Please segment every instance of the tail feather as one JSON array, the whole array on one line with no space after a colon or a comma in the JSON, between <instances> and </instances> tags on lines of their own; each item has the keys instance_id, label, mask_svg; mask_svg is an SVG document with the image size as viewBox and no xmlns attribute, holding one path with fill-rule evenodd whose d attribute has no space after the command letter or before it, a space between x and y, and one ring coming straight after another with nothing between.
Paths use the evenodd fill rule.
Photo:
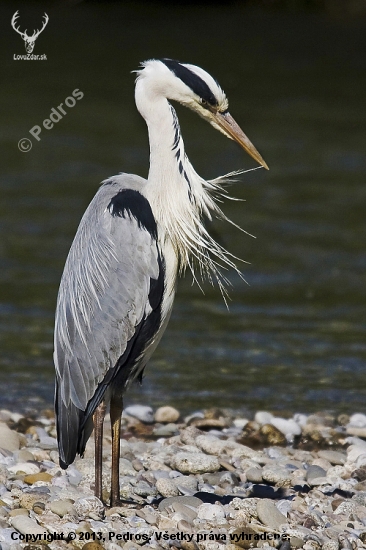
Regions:
<instances>
[{"instance_id":1,"label":"tail feather","mask_svg":"<svg viewBox=\"0 0 366 550\"><path fill-rule=\"evenodd\" d=\"M59 460L61 468L65 469L74 461L79 448L80 430L80 426L83 420L84 412L70 402L68 406L66 406L61 397L57 381L56 380L55 397L56 424L58 441L59 455Z\"/></svg>"},{"instance_id":2,"label":"tail feather","mask_svg":"<svg viewBox=\"0 0 366 550\"><path fill-rule=\"evenodd\" d=\"M84 454L86 444L93 431L93 414L105 395L107 387L101 384L96 393L90 401L85 412L77 407L71 402L66 406L60 394L58 382L56 380L55 395L55 403L56 423L59 453L59 461L61 468L65 469L74 462L77 454L81 456Z\"/></svg>"}]
</instances>

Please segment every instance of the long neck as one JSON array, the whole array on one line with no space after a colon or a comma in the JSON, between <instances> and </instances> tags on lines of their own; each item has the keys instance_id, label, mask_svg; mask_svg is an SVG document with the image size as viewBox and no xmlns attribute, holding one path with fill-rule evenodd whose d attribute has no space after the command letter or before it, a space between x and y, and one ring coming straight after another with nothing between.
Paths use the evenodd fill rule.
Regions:
<instances>
[{"instance_id":1,"label":"long neck","mask_svg":"<svg viewBox=\"0 0 366 550\"><path fill-rule=\"evenodd\" d=\"M204 187L206 183L194 170L186 154L177 116L173 108L166 98L160 97L154 100L149 108L144 111L143 115L146 121L148 128L150 147L150 166L146 194L158 222L169 236L179 258L182 270L191 262L192 253L197 256L197 245L202 239L202 227L201 218L203 212L210 217L209 209L215 209L216 205Z\"/></svg>"},{"instance_id":2,"label":"long neck","mask_svg":"<svg viewBox=\"0 0 366 550\"><path fill-rule=\"evenodd\" d=\"M195 172L186 155L177 116L174 109L165 98L159 98L146 119L148 128L150 147L150 167L148 179L148 190L152 203L158 207L157 215L162 214L162 223L166 218L166 208L172 208L176 212L177 207L190 209L194 208L194 202L192 194L192 185L196 184L195 192L202 193L202 187L199 176ZM199 182L197 187L197 178Z\"/></svg>"},{"instance_id":3,"label":"long neck","mask_svg":"<svg viewBox=\"0 0 366 550\"><path fill-rule=\"evenodd\" d=\"M183 140L180 133L179 123L175 111L166 98L161 95L150 95L148 89L136 85L136 104L148 127L150 146L150 167L145 194L150 203L153 213L165 236L169 238L176 253L182 272L188 265L195 279L194 264L197 264L201 275L212 280L212 275L217 280L223 295L225 291L225 279L220 272L220 265L226 265L238 271L226 250L214 241L201 222L204 214L211 220L211 212L227 220L210 193L222 189L219 183L205 181L196 173L185 154Z\"/></svg>"}]
</instances>

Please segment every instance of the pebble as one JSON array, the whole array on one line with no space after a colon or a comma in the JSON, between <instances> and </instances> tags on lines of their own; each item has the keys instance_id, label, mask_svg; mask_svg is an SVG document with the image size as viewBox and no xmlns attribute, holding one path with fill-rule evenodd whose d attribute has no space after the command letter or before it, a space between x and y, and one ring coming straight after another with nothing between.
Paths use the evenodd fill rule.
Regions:
<instances>
[{"instance_id":1,"label":"pebble","mask_svg":"<svg viewBox=\"0 0 366 550\"><path fill-rule=\"evenodd\" d=\"M216 456L210 456L203 453L191 453L181 452L176 454L174 460L175 468L179 471L183 473L192 474L201 474L207 472L214 472L220 470L220 464Z\"/></svg>"},{"instance_id":2,"label":"pebble","mask_svg":"<svg viewBox=\"0 0 366 550\"><path fill-rule=\"evenodd\" d=\"M18 509L10 510L9 515L10 517L14 517L20 515L24 515L28 516L28 510L23 508L16 508Z\"/></svg>"},{"instance_id":3,"label":"pebble","mask_svg":"<svg viewBox=\"0 0 366 550\"><path fill-rule=\"evenodd\" d=\"M9 428L5 423L1 422L0 425L0 448L10 451L17 451L20 447L20 442L18 434L14 431L9 429Z\"/></svg>"},{"instance_id":4,"label":"pebble","mask_svg":"<svg viewBox=\"0 0 366 550\"><path fill-rule=\"evenodd\" d=\"M306 480L308 481L311 486L316 478L322 478L326 477L327 473L322 467L315 465L310 465L308 469L306 475Z\"/></svg>"},{"instance_id":5,"label":"pebble","mask_svg":"<svg viewBox=\"0 0 366 550\"><path fill-rule=\"evenodd\" d=\"M262 483L263 479L262 474L262 469L254 467L247 469L245 473L248 481L254 483Z\"/></svg>"},{"instance_id":6,"label":"pebble","mask_svg":"<svg viewBox=\"0 0 366 550\"><path fill-rule=\"evenodd\" d=\"M22 492L24 493L20 495L19 499L19 503L22 508L24 508L28 510L32 510L35 503L40 502L44 502L44 503L48 501L49 497L48 495L43 493L37 492L32 493L28 492Z\"/></svg>"},{"instance_id":7,"label":"pebble","mask_svg":"<svg viewBox=\"0 0 366 550\"><path fill-rule=\"evenodd\" d=\"M192 475L186 476L187 475L182 475L171 479L178 489L179 488L185 487L195 492L197 491L198 481L197 477Z\"/></svg>"},{"instance_id":8,"label":"pebble","mask_svg":"<svg viewBox=\"0 0 366 550\"><path fill-rule=\"evenodd\" d=\"M164 497L170 497L177 496L179 495L179 491L176 484L170 479L168 478L159 478L156 482L156 488L160 494Z\"/></svg>"},{"instance_id":9,"label":"pebble","mask_svg":"<svg viewBox=\"0 0 366 550\"><path fill-rule=\"evenodd\" d=\"M286 486L284 485L290 486L291 480L291 475L289 471L283 468L277 466L273 466L268 468L264 468L262 472L262 479L272 484L275 484L279 486Z\"/></svg>"},{"instance_id":10,"label":"pebble","mask_svg":"<svg viewBox=\"0 0 366 550\"><path fill-rule=\"evenodd\" d=\"M271 423L272 417L273 419L273 414L269 412L265 411L257 411L254 417L255 422L256 422L261 425L267 424Z\"/></svg>"},{"instance_id":11,"label":"pebble","mask_svg":"<svg viewBox=\"0 0 366 550\"><path fill-rule=\"evenodd\" d=\"M76 513L76 511L73 505L75 503L70 499L67 499L63 500L56 500L50 503L50 510L55 514L56 514L61 517L65 516L67 514L71 514Z\"/></svg>"},{"instance_id":12,"label":"pebble","mask_svg":"<svg viewBox=\"0 0 366 550\"><path fill-rule=\"evenodd\" d=\"M41 449L50 450L57 450L58 446L57 441L55 438L47 436L43 436L45 437L40 437L40 440L39 445Z\"/></svg>"},{"instance_id":13,"label":"pebble","mask_svg":"<svg viewBox=\"0 0 366 550\"><path fill-rule=\"evenodd\" d=\"M203 503L201 499L194 497L179 496L177 497L173 497L167 498L161 501L158 506L159 511L164 511L170 506L175 505L175 503L180 503L186 506L189 506L193 508L197 508L199 506Z\"/></svg>"},{"instance_id":14,"label":"pebble","mask_svg":"<svg viewBox=\"0 0 366 550\"><path fill-rule=\"evenodd\" d=\"M258 501L257 506L257 512L259 520L265 525L274 529L278 530L282 524L287 523L286 517L279 511L275 505L272 500L267 499L263 499Z\"/></svg>"},{"instance_id":15,"label":"pebble","mask_svg":"<svg viewBox=\"0 0 366 550\"><path fill-rule=\"evenodd\" d=\"M25 449L22 449L15 453L15 454L17 461L17 462L21 462L34 461L35 459L34 455L32 453Z\"/></svg>"},{"instance_id":16,"label":"pebble","mask_svg":"<svg viewBox=\"0 0 366 550\"><path fill-rule=\"evenodd\" d=\"M175 423L179 420L180 415L179 411L173 407L169 406L162 406L157 409L154 415L154 418L155 422L164 423Z\"/></svg>"},{"instance_id":17,"label":"pebble","mask_svg":"<svg viewBox=\"0 0 366 550\"><path fill-rule=\"evenodd\" d=\"M290 442L294 436L299 436L302 430L299 424L292 419L286 419L278 417L272 417L270 423L283 433Z\"/></svg>"},{"instance_id":18,"label":"pebble","mask_svg":"<svg viewBox=\"0 0 366 550\"><path fill-rule=\"evenodd\" d=\"M36 464L28 462L18 462L16 465L8 467L8 471L9 471L15 474L34 474L39 473L40 469Z\"/></svg>"},{"instance_id":19,"label":"pebble","mask_svg":"<svg viewBox=\"0 0 366 550\"><path fill-rule=\"evenodd\" d=\"M197 514L198 518L203 519L210 522L220 522L225 519L225 512L223 507L215 504L204 503L199 506L197 510Z\"/></svg>"},{"instance_id":20,"label":"pebble","mask_svg":"<svg viewBox=\"0 0 366 550\"><path fill-rule=\"evenodd\" d=\"M159 425L153 429L153 434L154 436L159 437L171 437L177 434L178 434L178 429L176 424L174 423L167 423L169 424Z\"/></svg>"},{"instance_id":21,"label":"pebble","mask_svg":"<svg viewBox=\"0 0 366 550\"><path fill-rule=\"evenodd\" d=\"M238 428L242 430L246 425L249 421L248 419L244 418L237 418L233 421L233 425Z\"/></svg>"},{"instance_id":22,"label":"pebble","mask_svg":"<svg viewBox=\"0 0 366 550\"><path fill-rule=\"evenodd\" d=\"M219 455L225 452L229 447L228 440L222 440L214 436L210 435L199 435L195 440L196 445L207 454Z\"/></svg>"},{"instance_id":23,"label":"pebble","mask_svg":"<svg viewBox=\"0 0 366 550\"><path fill-rule=\"evenodd\" d=\"M330 450L322 450L318 451L318 456L328 461L332 464L337 465L344 465L347 459L347 458L346 454L341 452Z\"/></svg>"},{"instance_id":24,"label":"pebble","mask_svg":"<svg viewBox=\"0 0 366 550\"><path fill-rule=\"evenodd\" d=\"M272 424L265 424L260 428L259 433L262 437L265 444L272 446L279 445L284 445L287 443L286 436L276 427Z\"/></svg>"},{"instance_id":25,"label":"pebble","mask_svg":"<svg viewBox=\"0 0 366 550\"><path fill-rule=\"evenodd\" d=\"M24 482L29 485L33 485L35 483L40 481L49 483L52 479L54 477L50 474L46 472L38 472L40 473L25 475L24 478Z\"/></svg>"},{"instance_id":26,"label":"pebble","mask_svg":"<svg viewBox=\"0 0 366 550\"><path fill-rule=\"evenodd\" d=\"M119 464L120 470L120 475L123 476L136 476L136 471L131 461L125 458L120 458Z\"/></svg>"},{"instance_id":27,"label":"pebble","mask_svg":"<svg viewBox=\"0 0 366 550\"><path fill-rule=\"evenodd\" d=\"M22 534L37 535L42 535L45 531L41 526L28 516L22 515L18 515L11 518L11 524L14 529L18 531Z\"/></svg>"},{"instance_id":28,"label":"pebble","mask_svg":"<svg viewBox=\"0 0 366 550\"><path fill-rule=\"evenodd\" d=\"M88 496L90 497L81 498L75 501L74 506L76 512L79 516L83 517L87 517L91 515L91 514L101 518L104 516L104 506L102 502L98 498L94 496Z\"/></svg>"},{"instance_id":29,"label":"pebble","mask_svg":"<svg viewBox=\"0 0 366 550\"><path fill-rule=\"evenodd\" d=\"M197 509L191 506L184 504L180 501L174 501L172 504L172 509L173 507L174 511L180 513L181 515L186 517L189 521L193 521L197 516Z\"/></svg>"},{"instance_id":30,"label":"pebble","mask_svg":"<svg viewBox=\"0 0 366 550\"><path fill-rule=\"evenodd\" d=\"M366 427L366 415L361 413L358 413L351 415L347 428L349 427L364 428Z\"/></svg>"},{"instance_id":31,"label":"pebble","mask_svg":"<svg viewBox=\"0 0 366 550\"><path fill-rule=\"evenodd\" d=\"M149 424L154 422L154 415L152 407L141 405L132 405L124 409L123 415L127 415L136 418L142 422Z\"/></svg>"}]
</instances>

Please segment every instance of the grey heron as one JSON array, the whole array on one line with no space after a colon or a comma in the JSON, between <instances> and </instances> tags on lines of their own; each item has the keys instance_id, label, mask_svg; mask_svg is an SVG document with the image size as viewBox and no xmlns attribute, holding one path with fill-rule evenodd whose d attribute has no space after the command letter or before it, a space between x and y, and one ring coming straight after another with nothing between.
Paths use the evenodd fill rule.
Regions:
<instances>
[{"instance_id":1,"label":"grey heron","mask_svg":"<svg viewBox=\"0 0 366 550\"><path fill-rule=\"evenodd\" d=\"M145 61L137 74L135 92L136 107L147 123L150 146L150 167L147 180L135 175L122 173L104 181L84 214L67 258L59 289L55 321L54 358L56 373L55 405L60 464L65 469L73 462L77 454L82 455L94 427L95 447L95 495L102 500L102 450L103 424L106 408L109 403L112 433L111 507L120 503L119 475L120 429L124 393L134 379L140 378L167 325L172 309L178 274L189 267L195 276L195 264L203 276L216 279L223 291L225 283L220 271L222 265L237 269L234 258L210 236L202 220L213 215L228 220L214 199L224 193L225 177L206 182L196 172L186 156L176 112L169 101L176 101L196 112L214 127L238 143L262 166L268 170L266 163L229 113L226 95L213 77L200 67L168 59Z\"/></svg>"}]
</instances>

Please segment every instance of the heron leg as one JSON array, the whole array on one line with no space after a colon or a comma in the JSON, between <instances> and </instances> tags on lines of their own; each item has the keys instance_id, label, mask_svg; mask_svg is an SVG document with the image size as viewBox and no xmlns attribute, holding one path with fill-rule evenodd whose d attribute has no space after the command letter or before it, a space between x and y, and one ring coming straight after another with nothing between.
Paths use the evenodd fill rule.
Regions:
<instances>
[{"instance_id":1,"label":"heron leg","mask_svg":"<svg viewBox=\"0 0 366 550\"><path fill-rule=\"evenodd\" d=\"M123 409L123 401L121 396L117 394L118 395L111 395L110 412L112 436L112 461L111 484L111 494L110 503L111 507L118 506L121 502L120 496L119 475L120 445L121 416Z\"/></svg>"},{"instance_id":2,"label":"heron leg","mask_svg":"<svg viewBox=\"0 0 366 550\"><path fill-rule=\"evenodd\" d=\"M95 411L93 418L94 425L95 453L95 496L101 500L102 500L102 462L103 440L103 427L104 419L106 411L106 404L102 401Z\"/></svg>"}]
</instances>

